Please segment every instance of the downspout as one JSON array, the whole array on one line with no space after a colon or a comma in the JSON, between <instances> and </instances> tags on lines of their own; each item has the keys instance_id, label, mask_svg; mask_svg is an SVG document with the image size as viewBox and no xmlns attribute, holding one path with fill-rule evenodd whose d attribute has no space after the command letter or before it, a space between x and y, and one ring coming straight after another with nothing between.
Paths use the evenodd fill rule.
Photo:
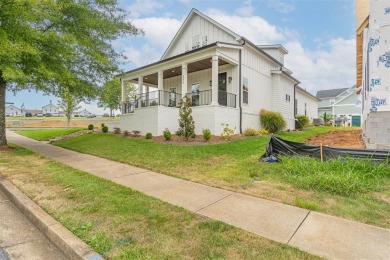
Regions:
<instances>
[{"instance_id":1,"label":"downspout","mask_svg":"<svg viewBox=\"0 0 390 260\"><path fill-rule=\"evenodd\" d=\"M241 71L242 65L242 49L240 49L239 52L239 87L239 107L240 119L239 126L240 134L242 134L242 69ZM242 45L243 47L246 43L246 41L244 39L244 43Z\"/></svg>"}]
</instances>

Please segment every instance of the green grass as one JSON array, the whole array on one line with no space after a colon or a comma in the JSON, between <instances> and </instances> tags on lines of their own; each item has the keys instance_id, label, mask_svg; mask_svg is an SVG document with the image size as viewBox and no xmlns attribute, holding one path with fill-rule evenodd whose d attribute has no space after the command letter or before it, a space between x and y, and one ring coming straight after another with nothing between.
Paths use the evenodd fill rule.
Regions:
<instances>
[{"instance_id":1,"label":"green grass","mask_svg":"<svg viewBox=\"0 0 390 260\"><path fill-rule=\"evenodd\" d=\"M53 138L73 133L84 129L82 128L69 128L67 129L41 129L37 130L35 129L27 130L23 130L15 131L19 134L39 141L52 139Z\"/></svg>"},{"instance_id":2,"label":"green grass","mask_svg":"<svg viewBox=\"0 0 390 260\"><path fill-rule=\"evenodd\" d=\"M295 206L306 209L311 210L317 210L318 206L316 203L308 201L304 199L297 197L296 197L294 202L295 204Z\"/></svg>"},{"instance_id":3,"label":"green grass","mask_svg":"<svg viewBox=\"0 0 390 260\"><path fill-rule=\"evenodd\" d=\"M44 158L24 149L17 148L13 150L0 153L0 173L10 180L51 215L80 238L85 241L97 252L110 259L318 259L316 257L286 245L275 242L223 223L219 221L215 221L161 201L103 179L85 173Z\"/></svg>"},{"instance_id":4,"label":"green grass","mask_svg":"<svg viewBox=\"0 0 390 260\"><path fill-rule=\"evenodd\" d=\"M295 199L298 195L302 199L318 204L317 210L326 213L384 227L390 227L390 177L384 167L377 167L357 161L337 161L320 163L314 159L298 158L285 158L282 163L259 163L258 159L265 151L270 136L250 138L212 145L183 146L170 144L163 144L144 139L128 138L108 134L93 134L63 140L53 143L59 146L78 151L145 168L173 176L208 185L245 193L251 195L296 205ZM316 127L300 132L280 133L280 137L290 141L303 142L307 139L317 135L336 130L347 130L346 128Z\"/></svg>"}]
</instances>

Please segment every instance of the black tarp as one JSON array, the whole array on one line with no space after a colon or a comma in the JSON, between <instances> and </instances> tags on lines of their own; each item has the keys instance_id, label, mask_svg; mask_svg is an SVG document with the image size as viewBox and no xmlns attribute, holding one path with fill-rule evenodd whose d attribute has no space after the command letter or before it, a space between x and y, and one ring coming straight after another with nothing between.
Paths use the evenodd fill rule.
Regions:
<instances>
[{"instance_id":1,"label":"black tarp","mask_svg":"<svg viewBox=\"0 0 390 260\"><path fill-rule=\"evenodd\" d=\"M284 140L275 136L272 136L266 148L266 153L259 158L259 160L264 161L269 161L266 159L276 155L299 156L307 156L320 158L320 146L311 144L300 143ZM372 149L347 148L343 148L327 146L322 146L323 154L323 160L328 160L340 157L349 157L363 159L368 159L372 161L382 162L387 160L390 164L390 150Z\"/></svg>"}]
</instances>

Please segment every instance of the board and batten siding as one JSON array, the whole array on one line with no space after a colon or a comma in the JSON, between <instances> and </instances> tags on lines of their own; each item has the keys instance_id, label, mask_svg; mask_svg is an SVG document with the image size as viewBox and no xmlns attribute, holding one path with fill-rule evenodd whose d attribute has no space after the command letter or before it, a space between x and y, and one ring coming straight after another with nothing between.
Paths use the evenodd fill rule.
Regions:
<instances>
[{"instance_id":1,"label":"board and batten siding","mask_svg":"<svg viewBox=\"0 0 390 260\"><path fill-rule=\"evenodd\" d=\"M199 47L202 47L202 41L204 36L207 36L207 45L217 42L217 41L222 42L237 44L235 37L229 34L220 28L211 23L200 16L196 15L191 18L191 19L184 29L183 27L182 34L176 40L169 50L162 59L164 59L178 55L186 52L186 43L188 43L188 51L192 50L192 40L195 36L199 35Z\"/></svg>"},{"instance_id":2,"label":"board and batten siding","mask_svg":"<svg viewBox=\"0 0 390 260\"><path fill-rule=\"evenodd\" d=\"M296 90L297 110L297 115L305 115L305 102L307 106L306 109L306 115L309 119L311 123L312 122L314 118L318 118L318 107L319 101L309 96L303 92L298 89Z\"/></svg>"}]
</instances>

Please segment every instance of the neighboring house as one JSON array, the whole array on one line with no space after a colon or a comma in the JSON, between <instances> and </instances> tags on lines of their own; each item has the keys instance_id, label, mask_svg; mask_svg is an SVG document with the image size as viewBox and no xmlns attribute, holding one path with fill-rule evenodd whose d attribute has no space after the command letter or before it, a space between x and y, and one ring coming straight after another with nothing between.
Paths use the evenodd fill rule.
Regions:
<instances>
[{"instance_id":1,"label":"neighboring house","mask_svg":"<svg viewBox=\"0 0 390 260\"><path fill-rule=\"evenodd\" d=\"M86 117L91 114L90 112L85 109L79 112L76 113L81 117Z\"/></svg>"},{"instance_id":2,"label":"neighboring house","mask_svg":"<svg viewBox=\"0 0 390 260\"><path fill-rule=\"evenodd\" d=\"M357 71L356 75L357 79L357 86L362 87L361 92L361 100L363 122L362 126L363 132L363 140L368 148L385 148L390 149L390 0L373 1L363 0L356 0L356 35Z\"/></svg>"},{"instance_id":3,"label":"neighboring house","mask_svg":"<svg viewBox=\"0 0 390 260\"><path fill-rule=\"evenodd\" d=\"M121 128L125 130L139 130L144 133L150 132L154 135L161 135L166 127L173 132L178 129L179 110L178 104L182 97L187 96L192 100L192 114L196 126L195 130L198 135L207 127L213 134L220 135L223 129L223 124L228 124L237 134L248 128L260 128L259 117L259 110L264 109L281 112L287 123L287 128L295 129L294 106L295 97L294 88L300 82L292 76L292 72L285 68L283 62L287 51L282 45L256 45L193 8L190 13L164 53L160 61L126 72L122 79L122 105ZM138 94L136 99L130 101L125 87L126 81L138 85ZM303 96L311 94L302 92Z\"/></svg>"},{"instance_id":4,"label":"neighboring house","mask_svg":"<svg viewBox=\"0 0 390 260\"><path fill-rule=\"evenodd\" d=\"M304 89L298 86L296 86L295 91L295 115L306 115L310 120L312 123L314 118L318 118L318 113L319 103L320 99L311 94Z\"/></svg>"},{"instance_id":5,"label":"neighboring house","mask_svg":"<svg viewBox=\"0 0 390 260\"><path fill-rule=\"evenodd\" d=\"M352 125L352 116L354 120L354 126L360 126L361 118L361 108L355 106L357 102L359 96L357 92L356 86L354 86L350 88L345 88L325 90L318 91L316 96L320 101L318 108L318 116L322 118L325 111L330 117L331 115L334 119L341 118L347 118L346 125Z\"/></svg>"},{"instance_id":6,"label":"neighboring house","mask_svg":"<svg viewBox=\"0 0 390 260\"><path fill-rule=\"evenodd\" d=\"M51 100L50 99L50 104L47 105L42 107L42 113L44 114L49 113L51 114L58 113L59 109L57 106L53 105Z\"/></svg>"},{"instance_id":7,"label":"neighboring house","mask_svg":"<svg viewBox=\"0 0 390 260\"><path fill-rule=\"evenodd\" d=\"M34 116L36 116L38 114L43 113L42 110L38 110L34 109L36 110L28 109L27 108L26 113L29 112L30 113Z\"/></svg>"},{"instance_id":8,"label":"neighboring house","mask_svg":"<svg viewBox=\"0 0 390 260\"><path fill-rule=\"evenodd\" d=\"M5 107L5 115L8 116L22 116L22 110L19 108L13 105L10 105ZM23 114L24 116L24 113Z\"/></svg>"}]
</instances>

